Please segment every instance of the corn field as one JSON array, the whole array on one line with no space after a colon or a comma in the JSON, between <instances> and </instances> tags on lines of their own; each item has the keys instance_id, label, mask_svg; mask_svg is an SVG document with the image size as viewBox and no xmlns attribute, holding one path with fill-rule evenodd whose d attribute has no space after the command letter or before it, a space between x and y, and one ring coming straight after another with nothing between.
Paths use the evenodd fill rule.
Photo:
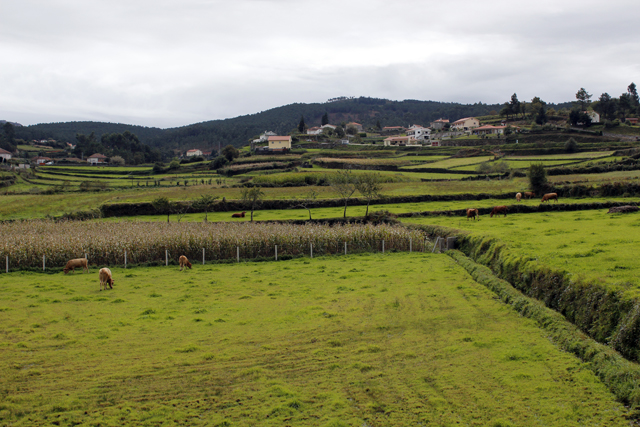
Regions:
<instances>
[{"instance_id":1,"label":"corn field","mask_svg":"<svg viewBox=\"0 0 640 427\"><path fill-rule=\"evenodd\" d=\"M11 269L42 267L44 255L48 267L63 267L69 259L82 258L86 254L91 265L123 265L126 250L128 263L132 264L165 261L165 250L170 260L175 260L183 254L195 262L201 262L203 247L207 261L241 258L250 259L265 257L274 257L275 246L278 245L278 255L309 256L312 244L313 256L344 253L346 241L348 252L372 252L381 251L384 240L384 250L410 251L423 251L427 243L422 232L392 225L349 224L333 226L321 225L264 224L252 223L197 223L125 222L111 223L28 221L0 225L0 263L8 256Z\"/></svg>"}]
</instances>

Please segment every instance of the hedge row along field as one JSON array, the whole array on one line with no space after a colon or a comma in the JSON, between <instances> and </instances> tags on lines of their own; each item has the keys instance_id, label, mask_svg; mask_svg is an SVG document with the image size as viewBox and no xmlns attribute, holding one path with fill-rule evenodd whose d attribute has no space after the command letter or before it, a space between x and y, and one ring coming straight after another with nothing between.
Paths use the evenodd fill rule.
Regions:
<instances>
[{"instance_id":1,"label":"hedge row along field","mask_svg":"<svg viewBox=\"0 0 640 427\"><path fill-rule=\"evenodd\" d=\"M311 244L315 255L344 253L346 241L348 252L374 252L382 250L382 240L386 251L410 251L423 251L426 244L424 234L417 230L409 230L401 226L349 224L330 227L326 225L310 225L239 223L152 223L130 222L108 223L33 221L29 222L18 222L0 225L0 235L4 236L0 244L0 257L3 262L8 255L11 269L42 268L44 255L47 266L63 267L67 260L87 256L91 264L104 265L123 265L126 250L128 263L135 264L165 261L165 249L173 260L184 254L195 261L202 260L203 247L207 260L235 259L238 255L243 259L254 259L264 257L273 257L277 244L279 256L291 256L310 255Z\"/></svg>"}]
</instances>

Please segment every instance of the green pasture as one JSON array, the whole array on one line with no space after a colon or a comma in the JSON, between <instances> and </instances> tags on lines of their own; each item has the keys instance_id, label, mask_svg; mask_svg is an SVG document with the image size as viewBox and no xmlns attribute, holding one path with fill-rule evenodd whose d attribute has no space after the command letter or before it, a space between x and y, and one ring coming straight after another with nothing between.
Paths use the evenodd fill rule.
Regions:
<instances>
[{"instance_id":1,"label":"green pasture","mask_svg":"<svg viewBox=\"0 0 640 427\"><path fill-rule=\"evenodd\" d=\"M640 213L616 214L608 214L606 210L585 210L587 211L538 213L530 214L511 214L506 217L495 217L481 216L479 221L470 221L461 217L435 217L402 219L410 223L441 225L466 230L501 239L512 249L514 254L528 258L535 263L566 271L572 274L576 281L583 280L606 283L636 298L640 296L640 265L637 261L637 248L640 243Z\"/></svg>"},{"instance_id":2,"label":"green pasture","mask_svg":"<svg viewBox=\"0 0 640 427\"><path fill-rule=\"evenodd\" d=\"M494 159L494 156L479 156L477 157L451 158L431 163L426 167L433 168L438 168L447 169L454 168L462 166L473 165L483 163ZM422 166L411 166L403 167L402 170L408 169L412 169L419 168Z\"/></svg>"},{"instance_id":3,"label":"green pasture","mask_svg":"<svg viewBox=\"0 0 640 427\"><path fill-rule=\"evenodd\" d=\"M115 289L99 292L97 268L93 265L90 273L46 274L29 272L0 274L1 385L0 420L10 426L78 425L327 426L473 425L478 426L627 426L626 410L582 362L553 345L533 321L522 317L469 277L466 271L445 255L381 253L274 262L209 265L194 264L193 269L180 273L177 266L129 269L113 268Z\"/></svg>"},{"instance_id":4,"label":"green pasture","mask_svg":"<svg viewBox=\"0 0 640 427\"><path fill-rule=\"evenodd\" d=\"M613 151L594 151L590 152L583 152L563 154L538 155L524 156L519 156L517 155L504 157L505 160L529 160L533 161L566 160L577 160L594 159L598 158L611 156L613 153Z\"/></svg>"},{"instance_id":5,"label":"green pasture","mask_svg":"<svg viewBox=\"0 0 640 427\"><path fill-rule=\"evenodd\" d=\"M606 183L632 181L640 178L640 171L636 170L631 171L617 171L593 174L581 174L559 175L548 176L547 178L550 183L563 183L574 184L578 183L594 185L595 186Z\"/></svg>"}]
</instances>

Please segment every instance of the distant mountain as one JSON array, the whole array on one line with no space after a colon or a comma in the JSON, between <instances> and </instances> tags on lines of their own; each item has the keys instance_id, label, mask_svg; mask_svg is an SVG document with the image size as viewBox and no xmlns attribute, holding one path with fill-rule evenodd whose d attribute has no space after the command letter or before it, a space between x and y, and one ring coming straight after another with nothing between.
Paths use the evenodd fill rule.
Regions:
<instances>
[{"instance_id":1,"label":"distant mountain","mask_svg":"<svg viewBox=\"0 0 640 427\"><path fill-rule=\"evenodd\" d=\"M278 134L287 134L296 129L302 115L307 126L319 126L323 115L327 113L331 124L354 121L362 124L365 128L373 127L379 122L381 126L409 126L413 124L428 125L431 121L442 118L452 121L465 117L486 115L493 111L499 112L503 105L499 104L464 104L413 100L395 101L377 98L361 97L359 98L337 98L329 102L308 104L298 103L282 106L258 113L229 119L208 121L177 128L163 129L121 124L93 122L76 122L41 124L16 128L16 137L26 139L45 139L50 137L59 140L73 142L77 133L88 135L93 131L98 138L103 134L130 132L136 135L142 143L163 149L179 149L183 151L190 148L213 149L230 144L236 146L244 145L264 131L272 131Z\"/></svg>"}]
</instances>

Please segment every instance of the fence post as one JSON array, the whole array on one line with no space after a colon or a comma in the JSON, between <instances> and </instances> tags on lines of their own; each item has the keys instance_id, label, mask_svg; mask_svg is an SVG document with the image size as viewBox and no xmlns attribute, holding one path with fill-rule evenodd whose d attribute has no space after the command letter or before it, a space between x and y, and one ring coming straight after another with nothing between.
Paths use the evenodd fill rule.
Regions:
<instances>
[{"instance_id":1,"label":"fence post","mask_svg":"<svg viewBox=\"0 0 640 427\"><path fill-rule=\"evenodd\" d=\"M205 265L205 248L202 248L202 253L203 255L202 260L202 264Z\"/></svg>"},{"instance_id":2,"label":"fence post","mask_svg":"<svg viewBox=\"0 0 640 427\"><path fill-rule=\"evenodd\" d=\"M168 251L166 248L165 253L165 263L167 267L168 265Z\"/></svg>"},{"instance_id":3,"label":"fence post","mask_svg":"<svg viewBox=\"0 0 640 427\"><path fill-rule=\"evenodd\" d=\"M313 245L314 244L310 243L310 258L313 258Z\"/></svg>"},{"instance_id":4,"label":"fence post","mask_svg":"<svg viewBox=\"0 0 640 427\"><path fill-rule=\"evenodd\" d=\"M440 240L440 237L437 237L436 242L435 240L434 246L432 250L432 253L434 253L439 240Z\"/></svg>"},{"instance_id":5,"label":"fence post","mask_svg":"<svg viewBox=\"0 0 640 427\"><path fill-rule=\"evenodd\" d=\"M411 253L412 251L412 239L410 238L409 252Z\"/></svg>"},{"instance_id":6,"label":"fence post","mask_svg":"<svg viewBox=\"0 0 640 427\"><path fill-rule=\"evenodd\" d=\"M44 272L46 268L45 267L45 255L43 255L43 270Z\"/></svg>"},{"instance_id":7,"label":"fence post","mask_svg":"<svg viewBox=\"0 0 640 427\"><path fill-rule=\"evenodd\" d=\"M385 242L386 241L382 240L382 251L383 255L385 251Z\"/></svg>"},{"instance_id":8,"label":"fence post","mask_svg":"<svg viewBox=\"0 0 640 427\"><path fill-rule=\"evenodd\" d=\"M346 256L347 254L347 242L345 241L344 248L344 252Z\"/></svg>"},{"instance_id":9,"label":"fence post","mask_svg":"<svg viewBox=\"0 0 640 427\"><path fill-rule=\"evenodd\" d=\"M240 258L239 255L239 246L237 246L237 262L239 263Z\"/></svg>"},{"instance_id":10,"label":"fence post","mask_svg":"<svg viewBox=\"0 0 640 427\"><path fill-rule=\"evenodd\" d=\"M275 245L275 261L277 261L278 257L278 247L279 246Z\"/></svg>"},{"instance_id":11,"label":"fence post","mask_svg":"<svg viewBox=\"0 0 640 427\"><path fill-rule=\"evenodd\" d=\"M10 272L9 271L9 257L7 254L6 259L6 273Z\"/></svg>"}]
</instances>

